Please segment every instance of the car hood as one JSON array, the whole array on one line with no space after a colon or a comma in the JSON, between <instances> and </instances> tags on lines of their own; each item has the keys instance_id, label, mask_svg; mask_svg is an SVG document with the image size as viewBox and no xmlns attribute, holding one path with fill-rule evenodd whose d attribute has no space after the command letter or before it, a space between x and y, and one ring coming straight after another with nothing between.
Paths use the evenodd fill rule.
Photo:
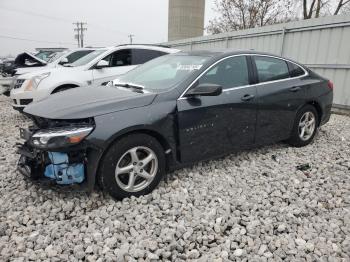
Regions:
<instances>
[{"instance_id":1,"label":"car hood","mask_svg":"<svg viewBox=\"0 0 350 262\"><path fill-rule=\"evenodd\" d=\"M102 87L82 87L76 88L55 94L42 101L28 105L24 110L25 113L40 117L52 119L81 119L129 109L146 106L152 103L157 94L150 93L139 93L128 90L124 90L113 87Z\"/></svg>"},{"instance_id":2,"label":"car hood","mask_svg":"<svg viewBox=\"0 0 350 262\"><path fill-rule=\"evenodd\" d=\"M47 69L47 66L42 66L38 67L29 67L17 68L16 71L15 75L20 75L29 73L36 72L40 71L44 69Z\"/></svg>"},{"instance_id":3,"label":"car hood","mask_svg":"<svg viewBox=\"0 0 350 262\"><path fill-rule=\"evenodd\" d=\"M58 74L58 73L62 74L66 74L71 73L69 74L74 74L75 71L79 71L83 70L79 67L71 67L73 68L67 67L53 67L49 65L42 67L38 70L31 70L31 71L27 73L22 73L24 74L20 75L20 79L30 79L36 76L46 73Z\"/></svg>"},{"instance_id":4,"label":"car hood","mask_svg":"<svg viewBox=\"0 0 350 262\"><path fill-rule=\"evenodd\" d=\"M25 59L30 59L34 62L41 63L39 64L46 65L47 63L47 62L43 60L38 57L35 56L28 52L25 52L18 55L15 60L16 65L20 67L21 66L26 66L22 63L24 60Z\"/></svg>"}]
</instances>

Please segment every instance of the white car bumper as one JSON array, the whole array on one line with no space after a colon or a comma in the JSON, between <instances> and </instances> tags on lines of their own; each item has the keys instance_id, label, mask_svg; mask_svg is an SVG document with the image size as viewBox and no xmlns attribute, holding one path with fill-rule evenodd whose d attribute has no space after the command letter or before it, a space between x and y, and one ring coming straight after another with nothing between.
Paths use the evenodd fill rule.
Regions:
<instances>
[{"instance_id":1,"label":"white car bumper","mask_svg":"<svg viewBox=\"0 0 350 262\"><path fill-rule=\"evenodd\" d=\"M10 96L12 100L12 105L14 109L18 110L22 110L29 104L33 102L37 102L42 100L48 97L49 93L48 94L48 90L44 90L36 89L32 91L25 91L24 88L27 84L29 80L25 80L21 87L19 88L12 88Z\"/></svg>"}]
</instances>

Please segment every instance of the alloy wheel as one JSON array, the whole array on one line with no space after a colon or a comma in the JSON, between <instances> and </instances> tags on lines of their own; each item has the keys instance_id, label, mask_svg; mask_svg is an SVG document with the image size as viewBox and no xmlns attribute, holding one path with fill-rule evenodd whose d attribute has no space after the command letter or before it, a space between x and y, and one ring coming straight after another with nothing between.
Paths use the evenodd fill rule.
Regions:
<instances>
[{"instance_id":1,"label":"alloy wheel","mask_svg":"<svg viewBox=\"0 0 350 262\"><path fill-rule=\"evenodd\" d=\"M131 149L124 153L118 161L115 171L115 177L116 181L120 187L124 190L128 192L138 192L142 190L151 184L156 175L158 171L158 159L154 151L147 147L143 147L139 146Z\"/></svg>"},{"instance_id":2,"label":"alloy wheel","mask_svg":"<svg viewBox=\"0 0 350 262\"><path fill-rule=\"evenodd\" d=\"M313 112L308 111L304 113L299 122L299 129L298 127L299 132L299 136L301 140L306 141L310 139L313 135L316 127L316 120L315 116Z\"/></svg>"}]
</instances>

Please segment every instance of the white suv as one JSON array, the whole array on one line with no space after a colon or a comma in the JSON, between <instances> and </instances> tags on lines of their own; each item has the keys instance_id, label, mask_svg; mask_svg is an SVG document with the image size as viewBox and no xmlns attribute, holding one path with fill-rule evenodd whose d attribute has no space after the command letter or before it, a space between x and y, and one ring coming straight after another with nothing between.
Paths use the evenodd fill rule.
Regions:
<instances>
[{"instance_id":1,"label":"white suv","mask_svg":"<svg viewBox=\"0 0 350 262\"><path fill-rule=\"evenodd\" d=\"M24 107L30 103L39 101L45 99L51 94L66 90L72 88L82 86L100 85L114 79L118 76L124 74L137 66L157 57L168 54L177 52L180 50L172 49L167 47L154 45L121 45L116 47L102 48L94 51L66 67L48 69L22 75L17 79L11 92L11 97L13 101L13 108L22 111Z\"/></svg>"},{"instance_id":2,"label":"white suv","mask_svg":"<svg viewBox=\"0 0 350 262\"><path fill-rule=\"evenodd\" d=\"M17 64L17 68L13 69L13 76L8 76L4 78L0 79L0 94L9 95L11 88L16 80L19 76L26 73L30 73L41 70L46 69L52 68L61 67L66 64L72 63L76 61L86 55L96 50L96 48L77 48L79 49L68 50L61 52L56 53L46 61L43 60L38 57L27 52L21 54L22 58L22 64L18 65Z\"/></svg>"}]
</instances>

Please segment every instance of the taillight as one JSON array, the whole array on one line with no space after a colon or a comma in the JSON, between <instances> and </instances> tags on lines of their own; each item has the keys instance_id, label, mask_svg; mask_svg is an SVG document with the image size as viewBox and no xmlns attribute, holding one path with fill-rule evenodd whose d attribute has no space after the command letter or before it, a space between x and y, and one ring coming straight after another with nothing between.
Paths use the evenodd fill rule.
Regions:
<instances>
[{"instance_id":1,"label":"taillight","mask_svg":"<svg viewBox=\"0 0 350 262\"><path fill-rule=\"evenodd\" d=\"M332 90L334 89L334 85L332 81L328 81L328 88Z\"/></svg>"}]
</instances>

